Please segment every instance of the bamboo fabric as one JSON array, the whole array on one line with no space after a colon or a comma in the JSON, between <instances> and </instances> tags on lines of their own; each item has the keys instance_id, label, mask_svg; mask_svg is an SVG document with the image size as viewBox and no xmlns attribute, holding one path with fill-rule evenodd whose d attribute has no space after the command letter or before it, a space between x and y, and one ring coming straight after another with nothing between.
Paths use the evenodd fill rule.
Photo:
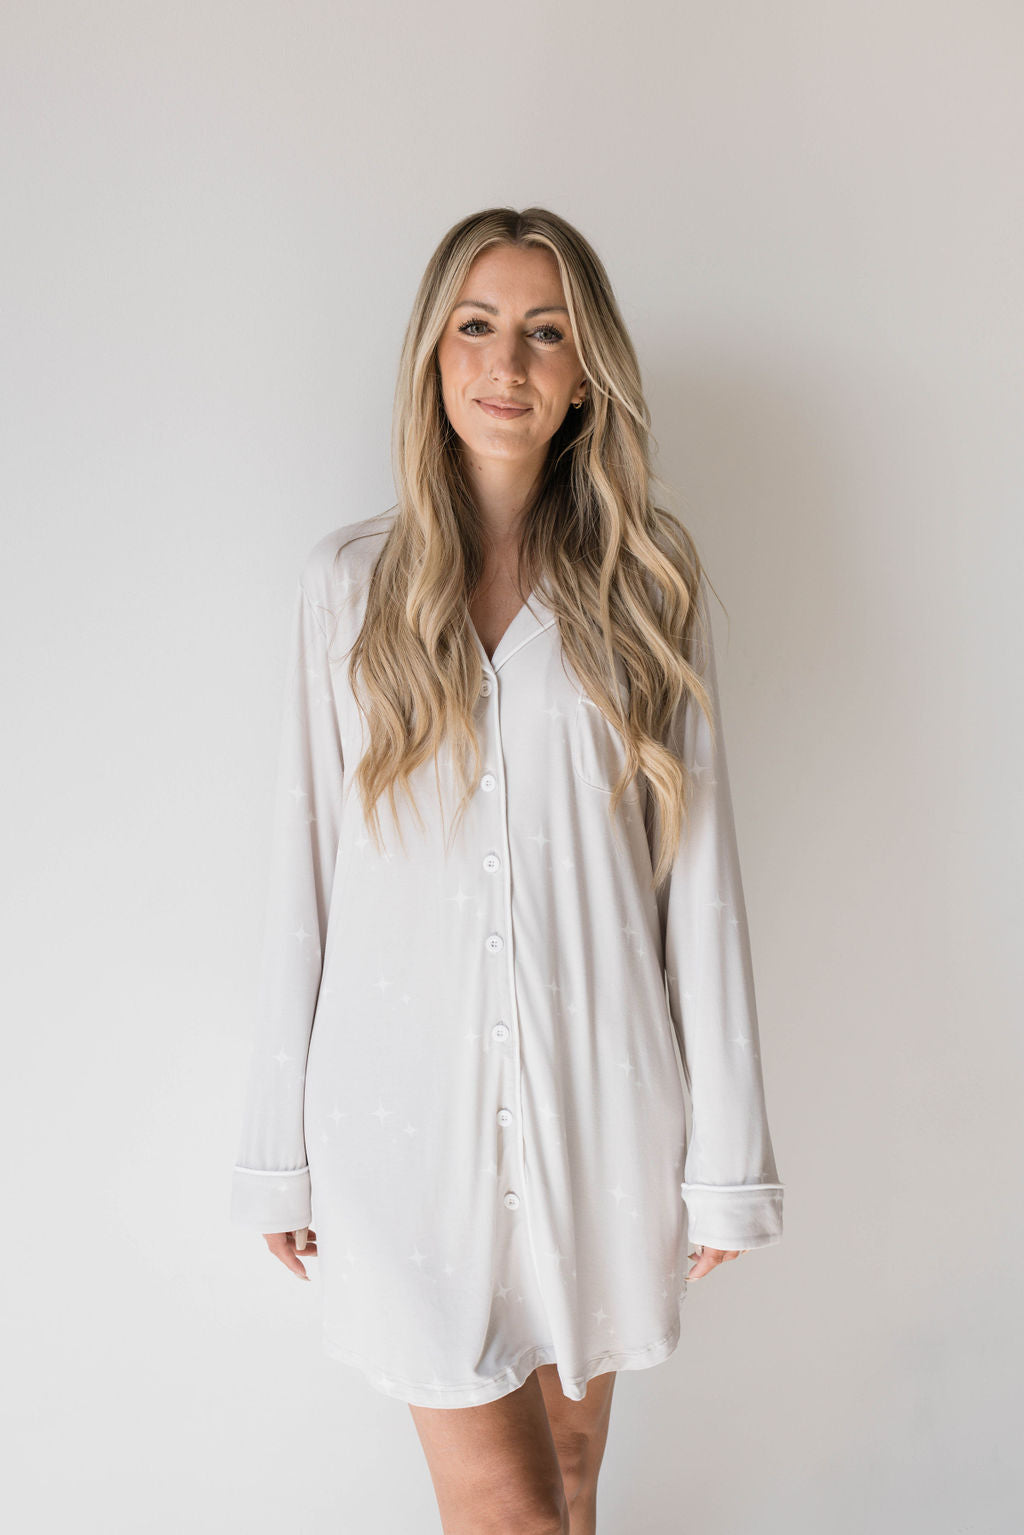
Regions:
<instances>
[{"instance_id":1,"label":"bamboo fabric","mask_svg":"<svg viewBox=\"0 0 1024 1535\"><path fill-rule=\"evenodd\" d=\"M476 710L483 765L466 817L448 846L457 782L444 747L438 757L444 819L432 762L413 777L422 826L400 796L395 813L382 801L383 853L372 843L353 778L366 739L346 668L362 620L370 575L396 514L395 508L322 537L304 559L295 596L260 976L255 986L252 1054L229 1211L235 1223L267 1234L312 1225L317 1235L324 1349L386 1393L418 1405L457 1407L489 1402L519 1387L538 1364L555 1362L565 1396L581 1400L594 1374L658 1364L678 1342L690 1243L749 1250L781 1240L783 1198L766 1116L751 956L724 745L713 641L695 662L711 690L719 732L715 750L701 710L681 705L672 740L698 774L689 822L666 891L652 891L652 819L643 786L632 784L613 825L608 808L624 744L564 661L556 617L538 590L517 613L490 660L474 629L483 674Z\"/></svg>"}]
</instances>

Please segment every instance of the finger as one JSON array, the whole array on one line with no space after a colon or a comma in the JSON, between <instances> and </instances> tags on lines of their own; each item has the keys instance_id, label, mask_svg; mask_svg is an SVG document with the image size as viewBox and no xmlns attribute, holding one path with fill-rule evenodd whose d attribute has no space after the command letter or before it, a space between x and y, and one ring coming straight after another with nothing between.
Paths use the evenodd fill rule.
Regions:
<instances>
[{"instance_id":1,"label":"finger","mask_svg":"<svg viewBox=\"0 0 1024 1535\"><path fill-rule=\"evenodd\" d=\"M696 1251L691 1257L697 1256L698 1260L693 1269L686 1275L687 1281L698 1280L713 1269L721 1264L726 1255L724 1251L706 1247L698 1244Z\"/></svg>"},{"instance_id":2,"label":"finger","mask_svg":"<svg viewBox=\"0 0 1024 1535\"><path fill-rule=\"evenodd\" d=\"M308 1281L310 1277L300 1259L295 1255L294 1246L289 1246L284 1251L277 1254L286 1267L298 1277Z\"/></svg>"},{"instance_id":3,"label":"finger","mask_svg":"<svg viewBox=\"0 0 1024 1535\"><path fill-rule=\"evenodd\" d=\"M296 1255L294 1243L294 1233L275 1233L263 1235L272 1254L298 1277L305 1280L310 1278L302 1263Z\"/></svg>"}]
</instances>

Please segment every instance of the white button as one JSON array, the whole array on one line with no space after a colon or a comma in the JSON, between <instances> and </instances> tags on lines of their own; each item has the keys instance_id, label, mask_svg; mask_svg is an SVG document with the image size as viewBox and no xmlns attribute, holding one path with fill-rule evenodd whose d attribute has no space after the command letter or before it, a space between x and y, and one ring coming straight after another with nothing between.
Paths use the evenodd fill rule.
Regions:
<instances>
[{"instance_id":1,"label":"white button","mask_svg":"<svg viewBox=\"0 0 1024 1535\"><path fill-rule=\"evenodd\" d=\"M512 1191L508 1191L504 1196L504 1203L507 1208L514 1209L518 1207L520 1202L519 1195Z\"/></svg>"},{"instance_id":2,"label":"white button","mask_svg":"<svg viewBox=\"0 0 1024 1535\"><path fill-rule=\"evenodd\" d=\"M492 1027L492 1035L494 1039L501 1041L508 1039L510 1034L510 1028L503 1022L499 1022Z\"/></svg>"},{"instance_id":3,"label":"white button","mask_svg":"<svg viewBox=\"0 0 1024 1535\"><path fill-rule=\"evenodd\" d=\"M500 952L503 947L503 939L500 934L492 933L486 938L486 946L489 952L494 953Z\"/></svg>"},{"instance_id":4,"label":"white button","mask_svg":"<svg viewBox=\"0 0 1024 1535\"><path fill-rule=\"evenodd\" d=\"M493 790L496 784L496 778L494 774L487 772L483 776L480 782L480 788L486 792L489 792Z\"/></svg>"},{"instance_id":5,"label":"white button","mask_svg":"<svg viewBox=\"0 0 1024 1535\"><path fill-rule=\"evenodd\" d=\"M506 1108L502 1108L497 1113L497 1119L500 1125L507 1125L511 1123L513 1119L513 1115L511 1111Z\"/></svg>"},{"instance_id":6,"label":"white button","mask_svg":"<svg viewBox=\"0 0 1024 1535\"><path fill-rule=\"evenodd\" d=\"M491 682L486 676L481 680L480 691L483 696L488 696L491 691Z\"/></svg>"},{"instance_id":7,"label":"white button","mask_svg":"<svg viewBox=\"0 0 1024 1535\"><path fill-rule=\"evenodd\" d=\"M491 852L484 856L482 861L484 869L489 872L493 872L499 869L501 865L501 861L497 854Z\"/></svg>"}]
</instances>

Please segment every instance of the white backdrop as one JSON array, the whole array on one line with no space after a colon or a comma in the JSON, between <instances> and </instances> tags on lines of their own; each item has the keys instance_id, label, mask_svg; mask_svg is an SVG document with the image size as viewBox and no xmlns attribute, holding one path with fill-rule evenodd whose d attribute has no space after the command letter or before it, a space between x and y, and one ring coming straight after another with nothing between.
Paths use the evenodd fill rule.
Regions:
<instances>
[{"instance_id":1,"label":"white backdrop","mask_svg":"<svg viewBox=\"0 0 1024 1535\"><path fill-rule=\"evenodd\" d=\"M353 6L308 0L148 4L5 0L0 28L4 773L3 817L5 1292L6 1513L41 1532L426 1532L441 1527L409 1410L320 1353L317 1282L303 1286L227 1219L257 955L289 606L299 559L324 532L392 505L388 433L397 352L422 265L449 224L482 206L545 204L579 225L605 260L641 356L661 459L730 615L715 612L728 746L755 961L769 1114L786 1195L786 1237L694 1285L673 1359L618 1378L600 1501L600 1535L1011 1531L1021 1502L1009 1465L1019 1345L1022 835L1021 456L1021 7L1006 3L688 3Z\"/></svg>"}]
</instances>

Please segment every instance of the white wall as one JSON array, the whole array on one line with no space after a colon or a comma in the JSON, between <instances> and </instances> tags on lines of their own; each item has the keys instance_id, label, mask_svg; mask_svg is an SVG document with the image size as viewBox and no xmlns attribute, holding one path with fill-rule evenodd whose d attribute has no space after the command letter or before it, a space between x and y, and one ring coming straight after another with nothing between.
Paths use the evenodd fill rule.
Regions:
<instances>
[{"instance_id":1,"label":"white wall","mask_svg":"<svg viewBox=\"0 0 1024 1535\"><path fill-rule=\"evenodd\" d=\"M3 621L6 1289L8 1513L44 1532L425 1531L440 1527L409 1410L319 1352L317 1284L300 1285L225 1217L247 1047L288 609L298 559L321 533L392 504L388 434L397 351L422 265L449 224L484 205L543 203L580 225L605 259L640 353L662 459L732 619L717 615L727 736L755 958L769 1111L787 1197L786 1238L693 1287L678 1353L660 1368L620 1375L602 1484L601 1535L1011 1530L1011 1398L1019 1374L1021 841L1021 7L1012 3L784 3L362 6L322 3L6 3L0 15Z\"/></svg>"}]
</instances>

